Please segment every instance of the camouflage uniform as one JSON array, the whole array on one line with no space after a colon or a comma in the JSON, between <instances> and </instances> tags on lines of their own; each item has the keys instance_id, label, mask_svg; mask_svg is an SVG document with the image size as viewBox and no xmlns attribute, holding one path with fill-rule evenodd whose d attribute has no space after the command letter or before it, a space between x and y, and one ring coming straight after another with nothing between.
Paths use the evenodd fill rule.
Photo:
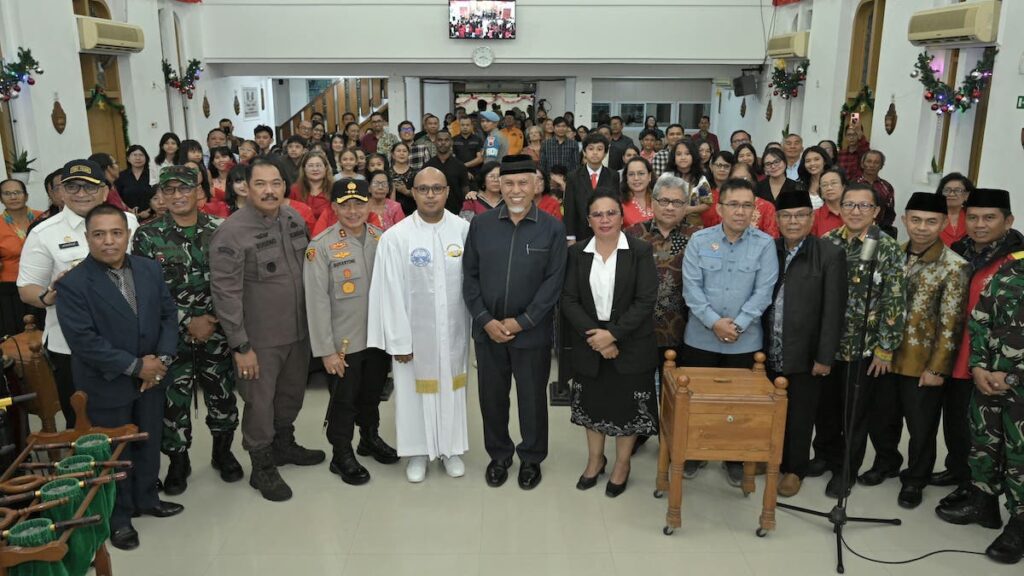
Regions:
<instances>
[{"instance_id":1,"label":"camouflage uniform","mask_svg":"<svg viewBox=\"0 0 1024 576\"><path fill-rule=\"evenodd\" d=\"M997 496L1005 492L1007 508L1012 516L1024 516L1024 384L1018 383L1003 394L986 396L975 390L970 403L972 442L969 459L973 486L988 494ZM993 372L1004 372L1024 379L1024 251L1014 253L990 281L973 311L969 323L971 351L970 366Z\"/></svg>"},{"instance_id":2,"label":"camouflage uniform","mask_svg":"<svg viewBox=\"0 0 1024 576\"><path fill-rule=\"evenodd\" d=\"M178 307L179 328L178 357L169 369L172 382L166 389L167 399L164 416L164 430L161 450L166 454L187 452L192 440L192 426L189 409L196 384L202 390L207 411L206 423L213 434L233 433L238 425L238 413L230 351L223 331L218 324L213 336L206 343L192 342L187 328L192 318L208 314L215 316L210 289L209 246L213 233L223 220L199 212L196 227L184 228L177 225L170 214L141 227L134 236L134 253L157 260L162 266L165 279Z\"/></svg>"}]
</instances>

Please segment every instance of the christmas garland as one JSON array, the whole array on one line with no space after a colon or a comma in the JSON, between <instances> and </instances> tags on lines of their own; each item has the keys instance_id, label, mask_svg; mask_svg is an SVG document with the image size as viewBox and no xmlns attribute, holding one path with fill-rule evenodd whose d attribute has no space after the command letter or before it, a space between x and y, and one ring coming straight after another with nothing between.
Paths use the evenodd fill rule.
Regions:
<instances>
[{"instance_id":1,"label":"christmas garland","mask_svg":"<svg viewBox=\"0 0 1024 576\"><path fill-rule=\"evenodd\" d=\"M840 113L840 123L838 141L843 141L847 120L851 113L874 109L875 98L872 90L870 86L865 84L852 102L842 105Z\"/></svg>"},{"instance_id":2,"label":"christmas garland","mask_svg":"<svg viewBox=\"0 0 1024 576\"><path fill-rule=\"evenodd\" d=\"M18 60L10 63L0 61L0 99L5 102L19 97L22 82L32 86L36 82L32 74L43 74L43 70L39 66L39 62L32 57L30 49L18 48Z\"/></svg>"},{"instance_id":3,"label":"christmas garland","mask_svg":"<svg viewBox=\"0 0 1024 576\"><path fill-rule=\"evenodd\" d=\"M955 88L937 78L935 69L930 65L935 57L926 51L919 54L911 77L919 80L925 88L923 96L926 101L931 102L931 110L940 115L956 111L965 112L979 101L990 80L997 50L994 46L985 49L982 57L971 72L966 75L961 85Z\"/></svg>"},{"instance_id":4,"label":"christmas garland","mask_svg":"<svg viewBox=\"0 0 1024 576\"><path fill-rule=\"evenodd\" d=\"M185 95L188 99L192 99L195 91L195 85L198 80L203 69L199 60L195 59L190 59L184 75L180 76L171 66L168 60L165 59L161 61L166 84L170 87L178 91L181 95Z\"/></svg>"},{"instance_id":5,"label":"christmas garland","mask_svg":"<svg viewBox=\"0 0 1024 576\"><path fill-rule=\"evenodd\" d=\"M102 111L109 107L118 112L122 120L122 126L124 141L126 147L130 145L128 133L128 126L129 122L124 106L109 99L102 88L97 84L91 91L90 96L86 105L87 110L91 109L94 105Z\"/></svg>"},{"instance_id":6,"label":"christmas garland","mask_svg":"<svg viewBox=\"0 0 1024 576\"><path fill-rule=\"evenodd\" d=\"M786 68L785 61L781 60L776 62L775 66L772 72L771 82L768 87L773 89L773 96L779 96L784 99L796 98L799 94L799 88L806 79L806 72L809 65L809 60L804 60L797 65L793 73L787 72Z\"/></svg>"}]
</instances>

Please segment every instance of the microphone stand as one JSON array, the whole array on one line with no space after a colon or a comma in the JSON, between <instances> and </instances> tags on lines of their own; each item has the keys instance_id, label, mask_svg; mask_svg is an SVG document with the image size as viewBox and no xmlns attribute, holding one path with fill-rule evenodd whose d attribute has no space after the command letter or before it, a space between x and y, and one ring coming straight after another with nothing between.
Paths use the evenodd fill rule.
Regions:
<instances>
[{"instance_id":1,"label":"microphone stand","mask_svg":"<svg viewBox=\"0 0 1024 576\"><path fill-rule=\"evenodd\" d=\"M847 516L847 504L850 491L851 445L854 423L854 415L866 372L864 350L873 294L873 278L876 268L877 260L872 253L867 265L867 273L868 289L865 302L865 314L860 328L858 350L861 352L856 363L848 365L847 373L844 382L845 390L843 406L844 442L843 460L840 481L840 495L835 506L828 512L820 511L778 502L777 507L827 519L833 526L833 531L836 536L837 573L841 574L845 573L843 558L843 531L846 524L850 522L881 524L899 526L903 523L898 518L888 519ZM856 366L855 376L851 378L850 367ZM861 265L865 262L862 256Z\"/></svg>"}]
</instances>

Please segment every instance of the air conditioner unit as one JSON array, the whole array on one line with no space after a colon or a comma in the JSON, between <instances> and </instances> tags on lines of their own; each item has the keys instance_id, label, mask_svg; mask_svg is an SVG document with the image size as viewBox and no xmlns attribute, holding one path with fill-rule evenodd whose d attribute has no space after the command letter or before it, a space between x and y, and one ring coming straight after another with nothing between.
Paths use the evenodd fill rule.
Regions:
<instances>
[{"instance_id":1,"label":"air conditioner unit","mask_svg":"<svg viewBox=\"0 0 1024 576\"><path fill-rule=\"evenodd\" d=\"M135 25L116 22L110 20L83 16L77 16L77 24L79 35L79 52L84 53L111 54L128 53L138 53L144 49L144 34L142 28Z\"/></svg>"},{"instance_id":2,"label":"air conditioner unit","mask_svg":"<svg viewBox=\"0 0 1024 576\"><path fill-rule=\"evenodd\" d=\"M962 46L991 44L996 42L997 37L1001 4L1000 0L980 0L972 2L962 3L940 8L916 12L911 17L908 28L908 39L913 45L936 46Z\"/></svg>"},{"instance_id":3,"label":"air conditioner unit","mask_svg":"<svg viewBox=\"0 0 1024 576\"><path fill-rule=\"evenodd\" d=\"M778 58L803 58L807 57L808 51L809 35L809 31L803 31L790 34L775 36L769 39L767 50L769 57Z\"/></svg>"}]
</instances>

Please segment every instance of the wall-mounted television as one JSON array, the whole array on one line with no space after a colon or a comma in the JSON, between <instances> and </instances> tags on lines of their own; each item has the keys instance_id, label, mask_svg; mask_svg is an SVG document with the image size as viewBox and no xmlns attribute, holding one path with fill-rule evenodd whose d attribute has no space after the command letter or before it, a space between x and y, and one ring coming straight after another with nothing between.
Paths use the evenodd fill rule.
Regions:
<instances>
[{"instance_id":1,"label":"wall-mounted television","mask_svg":"<svg viewBox=\"0 0 1024 576\"><path fill-rule=\"evenodd\" d=\"M516 35L516 29L515 0L449 0L449 34L451 39L476 39L497 40L514 39Z\"/></svg>"}]
</instances>

